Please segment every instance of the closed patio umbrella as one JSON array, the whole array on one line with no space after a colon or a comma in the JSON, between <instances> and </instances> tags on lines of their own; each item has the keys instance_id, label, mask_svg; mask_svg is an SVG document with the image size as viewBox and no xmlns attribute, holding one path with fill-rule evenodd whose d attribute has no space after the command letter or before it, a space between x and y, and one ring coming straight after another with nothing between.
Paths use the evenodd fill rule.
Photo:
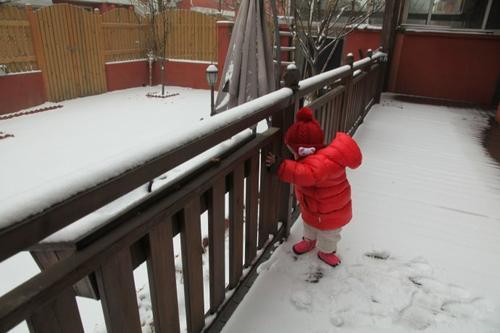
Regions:
<instances>
[{"instance_id":1,"label":"closed patio umbrella","mask_svg":"<svg viewBox=\"0 0 500 333\"><path fill-rule=\"evenodd\" d=\"M239 105L275 90L274 71L272 46L265 19L263 4L261 0L242 0L240 6L229 45L215 105L215 113L220 113L233 107Z\"/></svg>"}]
</instances>

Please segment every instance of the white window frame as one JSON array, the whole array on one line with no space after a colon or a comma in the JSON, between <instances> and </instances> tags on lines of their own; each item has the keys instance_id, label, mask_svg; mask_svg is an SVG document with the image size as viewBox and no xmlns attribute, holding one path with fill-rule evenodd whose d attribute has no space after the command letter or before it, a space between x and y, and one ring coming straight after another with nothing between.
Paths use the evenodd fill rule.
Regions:
<instances>
[{"instance_id":1,"label":"white window frame","mask_svg":"<svg viewBox=\"0 0 500 333\"><path fill-rule=\"evenodd\" d=\"M408 18L409 12L409 6L410 0L405 0L405 1L401 26L407 29L441 31L462 32L485 33L493 34L497 35L500 34L500 30L486 29L486 27L493 2L495 0L488 0L488 1L481 25L481 28L474 29L470 28L466 29L452 28L443 26L433 25L430 24L433 13L432 13L434 5L434 0L430 0L425 24L410 24L406 23ZM460 13L463 13L463 7ZM446 15L444 14L438 14L441 15Z\"/></svg>"}]
</instances>

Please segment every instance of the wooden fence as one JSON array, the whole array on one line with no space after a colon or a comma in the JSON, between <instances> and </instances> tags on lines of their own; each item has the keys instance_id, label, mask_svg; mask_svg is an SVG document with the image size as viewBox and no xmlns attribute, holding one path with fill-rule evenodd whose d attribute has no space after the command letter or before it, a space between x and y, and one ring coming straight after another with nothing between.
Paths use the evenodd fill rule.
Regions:
<instances>
[{"instance_id":1,"label":"wooden fence","mask_svg":"<svg viewBox=\"0 0 500 333\"><path fill-rule=\"evenodd\" d=\"M148 51L153 48L153 38L160 38L151 27L150 18L138 15L131 9L116 9L103 13L88 11L82 8L66 4L58 4L33 11L30 6L20 7L0 5L0 64L6 64L8 73L17 73L41 69L49 101L56 101L106 92L105 63L109 62L141 59L145 59ZM167 58L209 61L217 61L216 21L217 17L184 10L169 10L155 18L156 22L166 22L166 43L165 54Z\"/></svg>"},{"instance_id":2,"label":"wooden fence","mask_svg":"<svg viewBox=\"0 0 500 333\"><path fill-rule=\"evenodd\" d=\"M9 6L0 6L0 64L6 65L8 72L27 72L39 69L33 43L32 29L26 8L20 8Z\"/></svg>"},{"instance_id":3,"label":"wooden fence","mask_svg":"<svg viewBox=\"0 0 500 333\"><path fill-rule=\"evenodd\" d=\"M101 34L101 15L70 5L62 4L41 8L34 13L40 34L44 61L42 65L42 74L46 83L48 99L54 101L59 101L77 97L98 94L106 91L106 83Z\"/></svg>"},{"instance_id":4,"label":"wooden fence","mask_svg":"<svg viewBox=\"0 0 500 333\"><path fill-rule=\"evenodd\" d=\"M148 51L148 46L150 42L149 38L149 26L146 18L136 13L131 9L122 9L110 10L102 14L102 27L103 45L106 62L121 61L135 59L145 59Z\"/></svg>"},{"instance_id":5,"label":"wooden fence","mask_svg":"<svg viewBox=\"0 0 500 333\"><path fill-rule=\"evenodd\" d=\"M290 70L286 75L290 87L286 87L206 120L207 125L189 142L175 148L115 177L66 199L40 213L0 230L0 262L31 247L48 236L119 197L265 119L272 118L271 127L265 132L251 137L231 152L205 165L109 221L104 229L99 230L66 257L42 266L43 272L0 297L0 331L6 331L26 319L32 332L83 332L73 286L90 276L96 281L94 295L100 297L108 332L140 332L141 328L132 268L140 262L147 261L155 332L178 332L180 328L172 238L180 233L187 332L199 332L204 328L207 315L223 311L235 303L226 302L226 291L241 287L247 278L242 276L244 266L256 270L257 249L271 250L274 242L288 236L291 224L298 212L289 185L280 183L263 164L264 157L271 151L286 157L288 153L282 142L285 130L292 124L295 111L304 103L305 97L320 91L324 95L308 104L316 108L328 138L332 138L337 129L352 133L362 121L371 104L380 97L384 54L377 54L301 82L293 81L299 74ZM207 211L209 218L209 240L210 308L205 312L200 219L200 214ZM225 284L224 216L225 194L229 192L229 285ZM216 331L218 326L209 326L207 332ZM274 235L274 240L269 242L269 235Z\"/></svg>"},{"instance_id":6,"label":"wooden fence","mask_svg":"<svg viewBox=\"0 0 500 333\"><path fill-rule=\"evenodd\" d=\"M221 17L205 15L201 13L190 11L182 10L180 11L167 11L164 15L167 23L166 54L166 58L212 61L217 61L217 49L216 26L216 21Z\"/></svg>"}]
</instances>

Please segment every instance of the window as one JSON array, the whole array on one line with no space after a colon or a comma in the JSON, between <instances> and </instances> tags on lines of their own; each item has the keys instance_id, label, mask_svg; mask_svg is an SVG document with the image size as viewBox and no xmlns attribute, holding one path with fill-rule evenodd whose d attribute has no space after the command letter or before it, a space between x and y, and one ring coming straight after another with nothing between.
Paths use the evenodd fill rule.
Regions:
<instances>
[{"instance_id":1,"label":"window","mask_svg":"<svg viewBox=\"0 0 500 333\"><path fill-rule=\"evenodd\" d=\"M407 0L407 13L406 24L415 25L424 25L438 27L457 29L499 29L500 21L500 1L490 0Z\"/></svg>"}]
</instances>

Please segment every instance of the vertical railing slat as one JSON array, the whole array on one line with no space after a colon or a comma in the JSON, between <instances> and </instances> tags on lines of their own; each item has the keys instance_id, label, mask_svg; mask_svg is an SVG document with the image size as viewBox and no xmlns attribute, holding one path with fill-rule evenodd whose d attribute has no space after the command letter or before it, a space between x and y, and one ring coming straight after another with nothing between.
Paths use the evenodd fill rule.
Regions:
<instances>
[{"instance_id":1,"label":"vertical railing slat","mask_svg":"<svg viewBox=\"0 0 500 333\"><path fill-rule=\"evenodd\" d=\"M172 236L172 221L171 217L162 217L163 221L160 221L149 233L149 241L150 253L147 259L148 273L155 328L156 332L180 332L178 307L176 283L176 276Z\"/></svg>"},{"instance_id":2,"label":"vertical railing slat","mask_svg":"<svg viewBox=\"0 0 500 333\"><path fill-rule=\"evenodd\" d=\"M64 332L80 333L84 332L74 293L71 287L59 294L59 295L55 300L37 310L27 321L29 329L31 333L66 333Z\"/></svg>"},{"instance_id":3,"label":"vertical railing slat","mask_svg":"<svg viewBox=\"0 0 500 333\"><path fill-rule=\"evenodd\" d=\"M350 112L351 98L353 87L353 79L352 70L353 60L353 56L351 53L347 55L347 62L351 67L351 74L343 79L343 84L345 88L345 93L344 91L343 97L341 113L342 114L341 119L341 123L340 127L342 132L347 132L349 128L348 123L349 116Z\"/></svg>"},{"instance_id":4,"label":"vertical railing slat","mask_svg":"<svg viewBox=\"0 0 500 333\"><path fill-rule=\"evenodd\" d=\"M240 164L234 168L232 176L232 184L229 197L229 268L229 288L231 289L237 286L242 274L243 259L243 198L244 194L243 190L244 186L244 164Z\"/></svg>"},{"instance_id":5,"label":"vertical railing slat","mask_svg":"<svg viewBox=\"0 0 500 333\"><path fill-rule=\"evenodd\" d=\"M270 228L269 223L269 215L270 207L272 204L272 198L271 194L272 190L272 176L269 169L265 165L265 158L269 152L272 152L272 147L266 145L261 151L261 175L259 197L259 227L258 248L261 249L269 239Z\"/></svg>"},{"instance_id":6,"label":"vertical railing slat","mask_svg":"<svg viewBox=\"0 0 500 333\"><path fill-rule=\"evenodd\" d=\"M97 281L107 328L107 332L113 333L136 332L141 332L141 327L138 308L136 292L134 282L132 262L129 248L125 248L112 257L97 270Z\"/></svg>"},{"instance_id":7,"label":"vertical railing slat","mask_svg":"<svg viewBox=\"0 0 500 333\"><path fill-rule=\"evenodd\" d=\"M258 195L259 169L258 170L259 165L258 154L254 154L246 163L248 171L247 174L248 174L246 184L246 203L245 207L246 211L245 226L245 267L250 266L256 256L257 244Z\"/></svg>"},{"instance_id":8,"label":"vertical railing slat","mask_svg":"<svg viewBox=\"0 0 500 333\"><path fill-rule=\"evenodd\" d=\"M333 106L332 100L330 100L326 103L325 108L326 113L327 111L327 117L326 124L327 122L325 137L327 145L331 140L333 128L334 111Z\"/></svg>"},{"instance_id":9,"label":"vertical railing slat","mask_svg":"<svg viewBox=\"0 0 500 333\"><path fill-rule=\"evenodd\" d=\"M221 177L215 181L210 193L210 201L208 210L209 236L209 260L210 282L210 312L214 313L223 302L225 297L225 177Z\"/></svg>"},{"instance_id":10,"label":"vertical railing slat","mask_svg":"<svg viewBox=\"0 0 500 333\"><path fill-rule=\"evenodd\" d=\"M185 299L187 327L188 332L200 332L204 326L204 305L203 284L202 261L201 227L200 224L200 198L195 196L187 203L181 215L181 241Z\"/></svg>"},{"instance_id":11,"label":"vertical railing slat","mask_svg":"<svg viewBox=\"0 0 500 333\"><path fill-rule=\"evenodd\" d=\"M269 195L267 199L269 201L268 210L268 218L269 222L268 224L269 228L268 230L269 234L276 235L278 230L278 216L280 203L275 201L280 197L280 187L281 183L276 175L272 174L270 178L270 190ZM273 142L272 147L272 151L276 154L282 146L276 142Z\"/></svg>"}]
</instances>

